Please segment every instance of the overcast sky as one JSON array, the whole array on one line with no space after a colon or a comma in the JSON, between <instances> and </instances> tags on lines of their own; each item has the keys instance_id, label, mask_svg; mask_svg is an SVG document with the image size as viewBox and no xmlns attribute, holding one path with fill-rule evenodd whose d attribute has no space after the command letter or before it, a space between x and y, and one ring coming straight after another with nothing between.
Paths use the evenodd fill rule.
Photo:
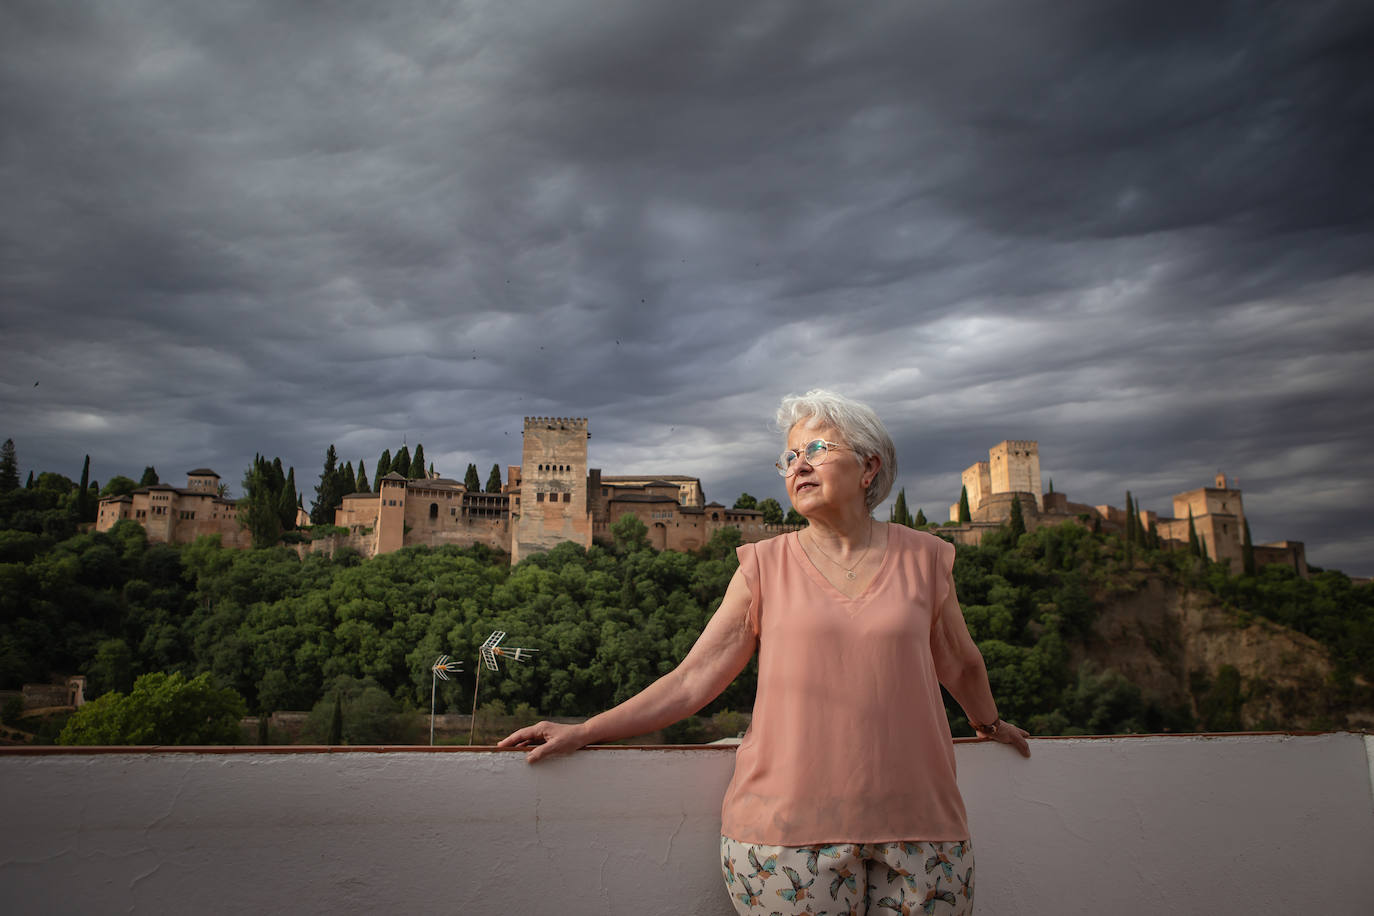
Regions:
<instances>
[{"instance_id":1,"label":"overcast sky","mask_svg":"<svg viewBox=\"0 0 1374 916\"><path fill-rule=\"evenodd\" d=\"M1235 3L1092 0L866 3L607 0L349 3L0 0L0 437L14 438L22 468L78 474L86 452L98 481L154 465L169 483L206 464L238 488L254 452L280 456L310 493L329 443L371 472L382 449L419 442L442 474L519 462L523 415L588 416L591 464L607 472L699 475L710 500L786 495L771 465L779 444L770 419L782 394L822 385L870 402L899 446L899 483L932 520L945 518L965 468L1006 437L1039 440L1043 478L1081 502L1123 504L1125 489L1165 515L1173 493L1210 483L1218 469L1239 478L1255 540L1302 539L1314 564L1374 575L1374 3Z\"/></svg>"}]
</instances>

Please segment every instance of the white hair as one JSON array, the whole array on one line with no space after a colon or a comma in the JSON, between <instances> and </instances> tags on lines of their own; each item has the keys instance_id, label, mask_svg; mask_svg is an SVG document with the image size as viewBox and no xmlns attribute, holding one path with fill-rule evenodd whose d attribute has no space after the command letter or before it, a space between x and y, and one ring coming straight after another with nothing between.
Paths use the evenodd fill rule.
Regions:
<instances>
[{"instance_id":1,"label":"white hair","mask_svg":"<svg viewBox=\"0 0 1374 916\"><path fill-rule=\"evenodd\" d=\"M880 419L869 406L824 389L813 389L802 395L789 395L783 398L776 414L776 423L784 438L797 423L807 419L815 419L834 427L839 431L862 464L871 456L880 459L880 468L867 488L865 496L866 507L871 513L889 494L897 472L895 445Z\"/></svg>"}]
</instances>

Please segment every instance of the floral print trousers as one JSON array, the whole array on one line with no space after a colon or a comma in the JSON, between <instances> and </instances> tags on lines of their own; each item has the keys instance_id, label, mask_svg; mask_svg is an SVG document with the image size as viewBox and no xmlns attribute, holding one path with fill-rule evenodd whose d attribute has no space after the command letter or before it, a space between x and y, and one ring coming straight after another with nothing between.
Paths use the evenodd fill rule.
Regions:
<instances>
[{"instance_id":1,"label":"floral print trousers","mask_svg":"<svg viewBox=\"0 0 1374 916\"><path fill-rule=\"evenodd\" d=\"M973 912L974 857L970 842L898 842L791 847L748 844L721 836L722 870L728 892L738 913L766 916L881 914L964 916Z\"/></svg>"}]
</instances>

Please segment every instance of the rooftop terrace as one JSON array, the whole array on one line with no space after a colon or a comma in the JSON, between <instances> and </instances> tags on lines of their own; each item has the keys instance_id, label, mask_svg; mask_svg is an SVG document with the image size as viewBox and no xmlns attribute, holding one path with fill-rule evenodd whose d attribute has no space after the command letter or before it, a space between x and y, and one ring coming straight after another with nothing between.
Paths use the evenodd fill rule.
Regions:
<instances>
[{"instance_id":1,"label":"rooftop terrace","mask_svg":"<svg viewBox=\"0 0 1374 916\"><path fill-rule=\"evenodd\" d=\"M0 912L387 912L731 914L718 869L719 804L733 764L733 748L598 748L531 767L518 752L457 748L273 748L234 749L0 749L5 829L0 840ZM991 914L1298 913L1369 914L1374 907L1374 736L1338 733L1306 735L1162 736L1034 740L1029 762L1000 745L961 740L955 749L978 857L977 910Z\"/></svg>"}]
</instances>

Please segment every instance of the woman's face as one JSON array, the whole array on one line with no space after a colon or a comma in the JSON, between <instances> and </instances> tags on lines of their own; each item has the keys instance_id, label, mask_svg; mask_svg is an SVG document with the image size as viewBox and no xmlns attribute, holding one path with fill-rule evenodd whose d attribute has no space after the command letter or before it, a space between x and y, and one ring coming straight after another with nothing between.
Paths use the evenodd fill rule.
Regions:
<instances>
[{"instance_id":1,"label":"woman's face","mask_svg":"<svg viewBox=\"0 0 1374 916\"><path fill-rule=\"evenodd\" d=\"M865 492L871 473L866 464L876 464L877 458L870 458L867 463L861 463L837 428L813 418L806 418L789 429L785 446L799 455L804 455L806 444L818 438L841 444L844 448L831 450L821 465L813 465L801 456L794 462L795 473L785 479L792 506L804 516L831 511L857 503L859 509L865 509Z\"/></svg>"}]
</instances>

